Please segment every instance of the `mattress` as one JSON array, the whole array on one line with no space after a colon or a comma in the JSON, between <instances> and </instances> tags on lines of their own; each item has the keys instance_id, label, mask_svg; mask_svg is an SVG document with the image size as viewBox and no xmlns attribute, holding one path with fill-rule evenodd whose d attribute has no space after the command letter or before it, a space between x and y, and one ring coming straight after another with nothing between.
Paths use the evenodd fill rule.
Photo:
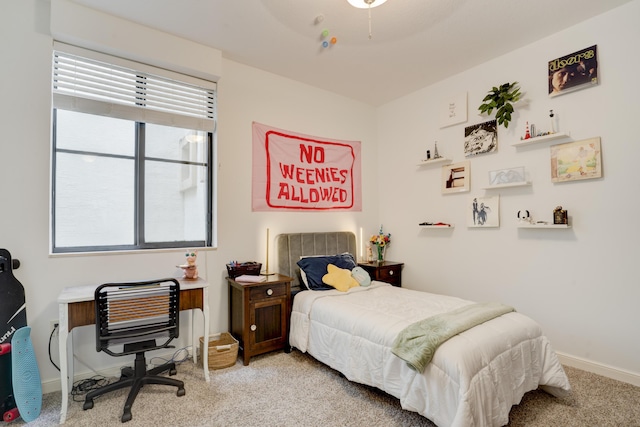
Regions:
<instances>
[{"instance_id":1,"label":"mattress","mask_svg":"<svg viewBox=\"0 0 640 427\"><path fill-rule=\"evenodd\" d=\"M399 332L414 322L474 303L459 298L416 291L374 281L370 287L355 287L344 293L336 290L322 291L302 291L295 296L291 316L290 345L344 374L347 379L378 388L399 399L403 409L418 412L439 426L502 426L508 423L508 416L512 406L519 403L525 393L539 387L556 396L566 395L571 389L568 379L550 343L537 323L528 317L517 312L508 313L462 332L440 345L424 372L418 373L390 351Z\"/></svg>"}]
</instances>

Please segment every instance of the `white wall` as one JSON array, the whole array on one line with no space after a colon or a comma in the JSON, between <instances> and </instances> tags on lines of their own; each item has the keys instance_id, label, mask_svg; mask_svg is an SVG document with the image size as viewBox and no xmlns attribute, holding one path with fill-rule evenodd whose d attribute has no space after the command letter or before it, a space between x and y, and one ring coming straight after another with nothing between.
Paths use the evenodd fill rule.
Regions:
<instances>
[{"instance_id":1,"label":"white wall","mask_svg":"<svg viewBox=\"0 0 640 427\"><path fill-rule=\"evenodd\" d=\"M225 264L230 260L257 260L265 263L266 227L270 227L271 241L279 232L342 230L356 231L361 226L371 229L378 223L375 167L377 156L374 108L342 97L220 58L219 62L206 62L211 69L197 70L200 77L220 75L218 105L219 109L218 140L218 248L198 253L199 273L210 282L211 332L228 329L227 289ZM8 249L23 265L13 273L25 287L28 317L45 391L59 388L58 373L48 360L49 321L58 318L57 296L64 287L121 280L139 280L181 274L175 266L184 260L184 250L122 254L75 256L49 256L49 218L51 75L52 37L50 33L50 2L40 0L4 0L0 5L1 56L3 60L0 112L0 189L0 247ZM363 167L363 211L351 213L251 213L251 125L253 121L308 134L339 139L362 141ZM202 54L203 46L164 35L162 44L153 44L153 37L142 37L153 30L130 27L108 16L87 15L83 7L65 9L64 19L78 23L90 18L97 31L93 33L83 26L81 31L70 26L56 29L68 39L78 33L94 38L91 42L121 54L126 50L121 42L128 32L136 32L129 40L141 40L131 49L135 55L144 52L148 60L181 63L185 51L196 57ZM95 352L93 328L86 327L75 330L76 353L80 360L96 370L120 365L121 361ZM80 363L76 363L76 373L91 372ZM176 47L176 57L165 47L167 42ZM66 1L54 0L54 6L70 6ZM56 362L58 347L55 341L51 351ZM203 65L197 61L192 61L191 70ZM119 37L113 40L110 35L115 28ZM183 344L188 334L184 333L180 339Z\"/></svg>"},{"instance_id":2,"label":"white wall","mask_svg":"<svg viewBox=\"0 0 640 427\"><path fill-rule=\"evenodd\" d=\"M637 160L640 156L637 123L640 89L635 71L640 68L640 58L630 46L640 40L640 28L635 21L640 14L640 1L636 1L385 105L378 112L380 180L380 219L393 235L388 257L406 262L402 282L408 287L477 300L499 300L538 320L556 349L574 363L588 361L636 376L633 380L640 385L640 340L638 336L640 288L636 268L640 223L633 215L639 211ZM548 110L556 112L561 131L570 132L572 141L601 136L604 177L600 179L553 184L550 179L549 147L557 141L517 148L510 145L524 135L526 121L537 124L539 130L549 129ZM507 130L499 127L498 152L465 159L463 149L464 127L488 120L476 114L486 92L493 86L518 80L530 104L519 111ZM547 95L547 61L596 44L598 48L600 85L550 99ZM436 139L440 154L457 161L471 160L471 192L441 195L441 167L416 167L426 149L432 149ZM500 229L467 229L465 211L471 197L500 194ZM528 208L535 219L552 221L552 210L559 204L569 211L571 230L517 230L516 212ZM525 165L531 176L533 186L500 190L481 190L488 182L488 171ZM443 101L465 90L468 94L468 122L442 129L437 122ZM422 221L442 221L456 224L454 230L428 230L417 226Z\"/></svg>"}]
</instances>

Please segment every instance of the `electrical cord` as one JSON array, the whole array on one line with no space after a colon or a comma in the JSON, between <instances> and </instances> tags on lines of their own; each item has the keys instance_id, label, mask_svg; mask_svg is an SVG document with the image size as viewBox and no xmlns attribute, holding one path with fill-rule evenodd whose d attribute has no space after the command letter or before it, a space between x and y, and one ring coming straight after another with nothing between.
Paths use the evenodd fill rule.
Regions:
<instances>
[{"instance_id":1,"label":"electrical cord","mask_svg":"<svg viewBox=\"0 0 640 427\"><path fill-rule=\"evenodd\" d=\"M52 339L56 331L59 327L58 323L52 330L49 339L48 349L49 359L50 361L57 370L60 371L60 369L58 365L53 361L51 349Z\"/></svg>"},{"instance_id":2,"label":"electrical cord","mask_svg":"<svg viewBox=\"0 0 640 427\"><path fill-rule=\"evenodd\" d=\"M149 362L155 365L154 360L159 360L163 362L157 365L165 364L172 362L176 364L180 364L191 359L191 356L189 356L189 349L193 346L186 346L188 347L183 347L175 351L172 356L169 360L158 356L152 358ZM185 353L179 359L178 357L181 353Z\"/></svg>"},{"instance_id":3,"label":"electrical cord","mask_svg":"<svg viewBox=\"0 0 640 427\"><path fill-rule=\"evenodd\" d=\"M91 391L102 387L108 385L111 381L105 377L98 375L91 377L86 379L80 380L74 383L71 390L71 394L74 402L81 402L85 400L82 396Z\"/></svg>"}]
</instances>

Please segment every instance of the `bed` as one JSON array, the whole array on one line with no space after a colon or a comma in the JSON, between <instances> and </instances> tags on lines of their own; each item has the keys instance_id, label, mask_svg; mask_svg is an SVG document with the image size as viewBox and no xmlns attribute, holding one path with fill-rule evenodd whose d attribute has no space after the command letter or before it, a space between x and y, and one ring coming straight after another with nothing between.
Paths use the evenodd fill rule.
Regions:
<instances>
[{"instance_id":1,"label":"bed","mask_svg":"<svg viewBox=\"0 0 640 427\"><path fill-rule=\"evenodd\" d=\"M342 373L348 380L375 387L399 399L403 409L418 412L439 426L502 426L508 424L508 416L512 406L519 403L525 393L538 388L558 397L566 396L571 389L568 379L550 343L535 321L515 311L508 312L455 335L438 346L431 359L421 373L393 353L394 342L402 331L417 322L472 305L472 301L396 287L382 282L372 281L370 285L354 287L344 292L334 290L305 290L297 262L303 257L349 253L356 254L355 234L348 232L282 234L276 237L279 271L294 278L292 286L294 296L290 324L290 345Z\"/></svg>"}]
</instances>

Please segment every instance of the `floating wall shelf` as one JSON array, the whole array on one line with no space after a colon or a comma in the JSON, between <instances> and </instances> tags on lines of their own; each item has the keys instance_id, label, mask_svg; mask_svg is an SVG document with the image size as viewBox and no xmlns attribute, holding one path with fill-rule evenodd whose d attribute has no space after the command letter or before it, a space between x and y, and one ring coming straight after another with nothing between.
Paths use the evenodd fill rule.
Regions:
<instances>
[{"instance_id":1,"label":"floating wall shelf","mask_svg":"<svg viewBox=\"0 0 640 427\"><path fill-rule=\"evenodd\" d=\"M529 186L531 185L531 181L524 181L526 182L507 183L503 184L491 185L484 187L482 188L486 190L489 189L496 189L514 187Z\"/></svg>"},{"instance_id":2,"label":"floating wall shelf","mask_svg":"<svg viewBox=\"0 0 640 427\"><path fill-rule=\"evenodd\" d=\"M569 133L561 132L551 134L522 140L512 143L513 146L522 146L541 142L548 141L565 138L570 137Z\"/></svg>"},{"instance_id":3,"label":"floating wall shelf","mask_svg":"<svg viewBox=\"0 0 640 427\"><path fill-rule=\"evenodd\" d=\"M455 225L454 224L438 225L424 225L420 224L420 227L424 228L437 229L450 229L455 227Z\"/></svg>"},{"instance_id":4,"label":"floating wall shelf","mask_svg":"<svg viewBox=\"0 0 640 427\"><path fill-rule=\"evenodd\" d=\"M418 166L432 165L441 164L449 164L453 161L450 159L442 157L441 158L433 159L429 159L421 160L418 164Z\"/></svg>"},{"instance_id":5,"label":"floating wall shelf","mask_svg":"<svg viewBox=\"0 0 640 427\"><path fill-rule=\"evenodd\" d=\"M532 224L528 225L518 225L518 228L529 229L566 229L571 228L571 226L566 224L541 224L539 225Z\"/></svg>"}]
</instances>

